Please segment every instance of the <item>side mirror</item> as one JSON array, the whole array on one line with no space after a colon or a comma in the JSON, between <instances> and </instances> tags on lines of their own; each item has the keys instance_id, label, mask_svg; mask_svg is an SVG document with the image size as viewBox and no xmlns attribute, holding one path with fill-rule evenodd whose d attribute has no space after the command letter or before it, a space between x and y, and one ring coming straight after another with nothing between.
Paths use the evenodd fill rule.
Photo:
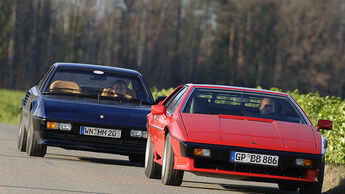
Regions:
<instances>
[{"instance_id":1,"label":"side mirror","mask_svg":"<svg viewBox=\"0 0 345 194\"><path fill-rule=\"evenodd\" d=\"M156 99L155 104L157 104L162 101L166 99L165 98L168 96L158 96Z\"/></svg>"},{"instance_id":2,"label":"side mirror","mask_svg":"<svg viewBox=\"0 0 345 194\"><path fill-rule=\"evenodd\" d=\"M332 130L333 125L333 121L327 120L321 120L321 118L318 122L318 132L320 129L331 130Z\"/></svg>"},{"instance_id":3,"label":"side mirror","mask_svg":"<svg viewBox=\"0 0 345 194\"><path fill-rule=\"evenodd\" d=\"M151 108L151 113L154 115L160 115L165 114L166 110L166 107L163 105L152 105Z\"/></svg>"}]
</instances>

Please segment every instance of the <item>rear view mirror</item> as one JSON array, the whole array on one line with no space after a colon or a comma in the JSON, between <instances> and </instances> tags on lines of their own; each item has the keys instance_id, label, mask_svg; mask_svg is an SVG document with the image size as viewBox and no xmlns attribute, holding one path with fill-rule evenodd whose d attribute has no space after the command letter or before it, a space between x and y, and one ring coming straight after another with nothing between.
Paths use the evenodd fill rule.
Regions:
<instances>
[{"instance_id":1,"label":"rear view mirror","mask_svg":"<svg viewBox=\"0 0 345 194\"><path fill-rule=\"evenodd\" d=\"M318 122L318 130L323 129L327 130L331 130L333 126L333 121L327 120L321 120L321 118Z\"/></svg>"},{"instance_id":2,"label":"rear view mirror","mask_svg":"<svg viewBox=\"0 0 345 194\"><path fill-rule=\"evenodd\" d=\"M154 115L160 115L165 114L166 110L166 107L163 105L152 105L151 108L151 113Z\"/></svg>"}]
</instances>

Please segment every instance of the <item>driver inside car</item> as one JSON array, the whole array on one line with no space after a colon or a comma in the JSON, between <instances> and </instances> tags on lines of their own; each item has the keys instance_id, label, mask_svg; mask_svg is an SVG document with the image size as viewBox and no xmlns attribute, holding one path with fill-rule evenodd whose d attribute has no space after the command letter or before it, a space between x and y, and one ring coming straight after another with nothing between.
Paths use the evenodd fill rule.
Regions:
<instances>
[{"instance_id":1,"label":"driver inside car","mask_svg":"<svg viewBox=\"0 0 345 194\"><path fill-rule=\"evenodd\" d=\"M267 114L276 112L274 110L274 105L273 101L269 98L263 98L260 103L259 106L260 115L261 114Z\"/></svg>"},{"instance_id":2,"label":"driver inside car","mask_svg":"<svg viewBox=\"0 0 345 194\"><path fill-rule=\"evenodd\" d=\"M122 96L128 99L135 98L136 98L135 92L128 88L126 85L125 81L121 80L118 80L113 84L112 88L105 88L102 93L102 96L106 96L115 97Z\"/></svg>"}]
</instances>

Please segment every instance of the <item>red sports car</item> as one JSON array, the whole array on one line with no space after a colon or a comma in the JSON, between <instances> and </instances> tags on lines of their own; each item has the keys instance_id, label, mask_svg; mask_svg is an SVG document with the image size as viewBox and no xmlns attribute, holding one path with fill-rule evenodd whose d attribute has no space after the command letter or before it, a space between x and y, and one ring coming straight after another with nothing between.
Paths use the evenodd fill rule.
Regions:
<instances>
[{"instance_id":1,"label":"red sports car","mask_svg":"<svg viewBox=\"0 0 345 194\"><path fill-rule=\"evenodd\" d=\"M299 189L300 193L320 193L322 189L325 162L324 158L327 146L327 140L319 133L320 129L332 129L332 121L324 120L319 120L317 130L313 125L308 117L294 99L288 94L264 90L225 86L194 84L187 84L177 88L163 101L151 107L151 112L148 116L147 126L149 133L147 140L145 163L145 175L149 178L161 178L162 184L181 186L185 170L199 175L278 183L279 188L283 190L295 191Z\"/></svg>"}]
</instances>

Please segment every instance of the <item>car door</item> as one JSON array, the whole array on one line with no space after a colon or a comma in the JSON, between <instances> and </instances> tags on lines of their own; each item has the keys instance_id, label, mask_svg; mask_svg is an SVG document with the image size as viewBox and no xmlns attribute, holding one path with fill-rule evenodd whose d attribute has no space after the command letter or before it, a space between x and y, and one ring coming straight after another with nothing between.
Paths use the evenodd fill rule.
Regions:
<instances>
[{"instance_id":1,"label":"car door","mask_svg":"<svg viewBox=\"0 0 345 194\"><path fill-rule=\"evenodd\" d=\"M166 106L166 113L161 115L154 115L153 125L151 125L151 133L153 140L155 143L154 145L158 154L162 156L164 149L165 141L165 137L167 132L166 130L166 126L168 126L171 118L179 103L184 95L188 89L187 87L182 87L177 90L169 97L168 98L163 105Z\"/></svg>"}]
</instances>

